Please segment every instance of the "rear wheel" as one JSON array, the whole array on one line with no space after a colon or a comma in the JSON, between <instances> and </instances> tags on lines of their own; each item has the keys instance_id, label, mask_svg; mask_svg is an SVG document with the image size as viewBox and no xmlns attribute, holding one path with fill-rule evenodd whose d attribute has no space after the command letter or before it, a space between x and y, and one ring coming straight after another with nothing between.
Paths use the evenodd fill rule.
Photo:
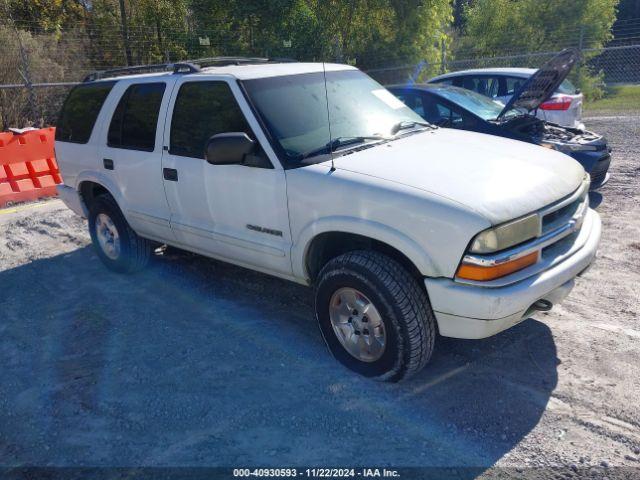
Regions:
<instances>
[{"instance_id":1,"label":"rear wheel","mask_svg":"<svg viewBox=\"0 0 640 480\"><path fill-rule=\"evenodd\" d=\"M393 259L379 253L370 251L356 251L341 255L328 262L319 275L315 293L316 313L321 331L329 349L336 359L352 370L365 376L387 381L398 381L417 373L428 361L433 351L435 336L435 322L426 293L415 278Z\"/></svg>"},{"instance_id":2,"label":"rear wheel","mask_svg":"<svg viewBox=\"0 0 640 480\"><path fill-rule=\"evenodd\" d=\"M114 199L109 195L99 195L91 204L89 214L89 229L93 245L102 262L110 269L120 273L130 273L140 270L145 267L149 260L152 248L151 242L137 235L129 225Z\"/></svg>"}]
</instances>

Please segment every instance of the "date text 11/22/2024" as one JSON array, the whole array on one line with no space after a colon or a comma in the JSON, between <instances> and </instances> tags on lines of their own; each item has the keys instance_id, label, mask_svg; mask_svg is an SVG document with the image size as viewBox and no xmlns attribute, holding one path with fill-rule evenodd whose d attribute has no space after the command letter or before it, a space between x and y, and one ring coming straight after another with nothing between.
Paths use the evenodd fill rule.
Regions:
<instances>
[{"instance_id":1,"label":"date text 11/22/2024","mask_svg":"<svg viewBox=\"0 0 640 480\"><path fill-rule=\"evenodd\" d=\"M400 474L397 470L382 468L363 468L359 469L349 468L309 468L305 469L285 468L257 468L255 469L243 468L233 470L233 477L292 477L321 478L352 478L356 477L369 478L399 478Z\"/></svg>"}]
</instances>

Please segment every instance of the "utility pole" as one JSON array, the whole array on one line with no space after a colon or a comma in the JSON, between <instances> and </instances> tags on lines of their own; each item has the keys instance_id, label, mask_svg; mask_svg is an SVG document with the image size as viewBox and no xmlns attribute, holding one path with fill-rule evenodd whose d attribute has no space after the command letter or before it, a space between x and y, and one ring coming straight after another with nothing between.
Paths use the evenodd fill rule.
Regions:
<instances>
[{"instance_id":1,"label":"utility pole","mask_svg":"<svg viewBox=\"0 0 640 480\"><path fill-rule=\"evenodd\" d=\"M125 51L127 66L131 66L133 62L132 61L132 56L129 41L128 29L125 2L124 0L119 0L120 13L121 17L121 24L123 40Z\"/></svg>"}]
</instances>

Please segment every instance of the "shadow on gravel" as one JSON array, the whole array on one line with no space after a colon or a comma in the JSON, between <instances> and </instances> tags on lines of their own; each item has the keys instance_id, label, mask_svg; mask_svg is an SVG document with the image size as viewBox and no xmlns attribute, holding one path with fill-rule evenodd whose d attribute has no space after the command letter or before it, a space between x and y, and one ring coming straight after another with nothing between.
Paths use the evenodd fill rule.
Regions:
<instances>
[{"instance_id":1,"label":"shadow on gravel","mask_svg":"<svg viewBox=\"0 0 640 480\"><path fill-rule=\"evenodd\" d=\"M0 444L0 465L185 466L347 466L355 464L366 466L479 467L460 471L462 477L473 477L494 464L524 438L539 421L557 381L556 347L548 326L531 319L495 337L475 342L440 338L431 364L415 378L399 385L381 384L358 377L338 365L327 353L313 318L311 292L305 287L172 249L144 272L131 276L113 275L102 266L90 248L85 248L0 273Z\"/></svg>"}]
</instances>

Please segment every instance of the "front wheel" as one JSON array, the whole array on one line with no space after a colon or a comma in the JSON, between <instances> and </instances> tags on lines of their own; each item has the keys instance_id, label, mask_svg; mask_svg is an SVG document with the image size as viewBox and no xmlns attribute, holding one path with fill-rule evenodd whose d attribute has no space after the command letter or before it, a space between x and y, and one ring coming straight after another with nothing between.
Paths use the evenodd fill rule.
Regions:
<instances>
[{"instance_id":1,"label":"front wheel","mask_svg":"<svg viewBox=\"0 0 640 480\"><path fill-rule=\"evenodd\" d=\"M417 373L428 361L433 351L435 336L435 322L426 293L416 280L401 265L391 258L379 253L370 251L355 251L338 256L327 263L320 273L315 292L315 307L320 329L329 349L335 358L350 369L365 376L385 381L399 381Z\"/></svg>"},{"instance_id":2,"label":"front wheel","mask_svg":"<svg viewBox=\"0 0 640 480\"><path fill-rule=\"evenodd\" d=\"M110 269L120 273L130 273L140 270L147 265L151 252L151 242L137 235L127 222L114 199L109 195L101 195L94 200L90 207L88 222L93 245L102 262Z\"/></svg>"}]
</instances>

